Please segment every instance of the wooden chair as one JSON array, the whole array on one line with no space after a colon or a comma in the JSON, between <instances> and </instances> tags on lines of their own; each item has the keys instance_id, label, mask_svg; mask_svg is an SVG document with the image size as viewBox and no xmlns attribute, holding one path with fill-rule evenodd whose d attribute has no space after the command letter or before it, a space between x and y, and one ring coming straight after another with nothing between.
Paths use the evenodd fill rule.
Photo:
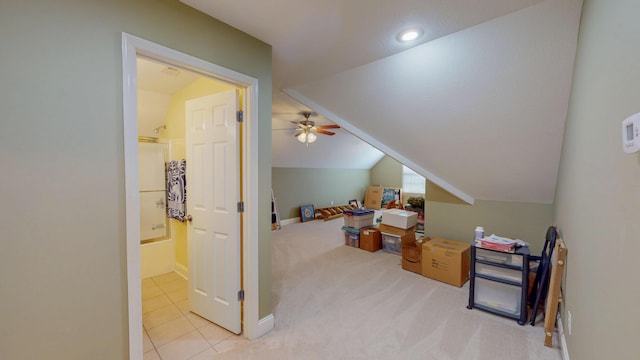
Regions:
<instances>
[{"instance_id":1,"label":"wooden chair","mask_svg":"<svg viewBox=\"0 0 640 360\"><path fill-rule=\"evenodd\" d=\"M551 273L551 260L555 246L557 237L557 229L554 224L547 229L546 237L541 256L530 256L530 261L538 261L538 267L530 295L528 300L532 307L531 320L530 324L534 327L539 306L544 299L546 299L549 288L550 277Z\"/></svg>"}]
</instances>

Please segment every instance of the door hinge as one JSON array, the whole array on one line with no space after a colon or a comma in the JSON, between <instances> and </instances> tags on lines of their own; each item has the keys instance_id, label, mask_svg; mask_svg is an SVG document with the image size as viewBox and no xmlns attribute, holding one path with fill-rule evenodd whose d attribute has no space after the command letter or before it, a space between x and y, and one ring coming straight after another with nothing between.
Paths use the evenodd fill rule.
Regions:
<instances>
[{"instance_id":1,"label":"door hinge","mask_svg":"<svg viewBox=\"0 0 640 360\"><path fill-rule=\"evenodd\" d=\"M241 201L237 203L237 212L242 213L244 212L244 203L245 202Z\"/></svg>"},{"instance_id":2,"label":"door hinge","mask_svg":"<svg viewBox=\"0 0 640 360\"><path fill-rule=\"evenodd\" d=\"M238 301L244 301L245 297L245 295L244 290L239 290L238 293Z\"/></svg>"},{"instance_id":3,"label":"door hinge","mask_svg":"<svg viewBox=\"0 0 640 360\"><path fill-rule=\"evenodd\" d=\"M237 111L237 121L238 123L242 123L243 121L243 111L241 110L239 111Z\"/></svg>"}]
</instances>

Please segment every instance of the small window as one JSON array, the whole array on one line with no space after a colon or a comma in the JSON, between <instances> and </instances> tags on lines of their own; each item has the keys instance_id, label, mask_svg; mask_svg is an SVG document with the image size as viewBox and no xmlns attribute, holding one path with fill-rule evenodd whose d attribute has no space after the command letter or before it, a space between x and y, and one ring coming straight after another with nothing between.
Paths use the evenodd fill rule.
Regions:
<instances>
[{"instance_id":1,"label":"small window","mask_svg":"<svg viewBox=\"0 0 640 360\"><path fill-rule=\"evenodd\" d=\"M407 167L403 165L403 177L402 175L403 183L403 192L411 194L420 194L424 195L425 193L426 182L425 178Z\"/></svg>"}]
</instances>

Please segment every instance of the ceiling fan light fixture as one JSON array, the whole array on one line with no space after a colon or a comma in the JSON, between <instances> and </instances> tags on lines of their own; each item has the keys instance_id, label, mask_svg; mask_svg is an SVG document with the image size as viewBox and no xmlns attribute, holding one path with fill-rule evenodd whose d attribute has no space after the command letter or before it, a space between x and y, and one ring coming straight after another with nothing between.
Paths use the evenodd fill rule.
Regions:
<instances>
[{"instance_id":1,"label":"ceiling fan light fixture","mask_svg":"<svg viewBox=\"0 0 640 360\"><path fill-rule=\"evenodd\" d=\"M296 124L296 129L297 133L294 135L298 141L307 145L316 141L319 134L330 136L335 135L335 132L329 131L326 129L339 129L341 126L333 124L327 125L316 125L314 121L309 120L309 117L315 113L309 112L299 113L304 116L305 120L297 121L292 121L292 123Z\"/></svg>"},{"instance_id":2,"label":"ceiling fan light fixture","mask_svg":"<svg viewBox=\"0 0 640 360\"><path fill-rule=\"evenodd\" d=\"M419 28L410 28L412 29L407 29L400 32L397 36L398 41L403 42L407 42L412 41L417 39L423 35L423 30Z\"/></svg>"},{"instance_id":3,"label":"ceiling fan light fixture","mask_svg":"<svg viewBox=\"0 0 640 360\"><path fill-rule=\"evenodd\" d=\"M307 139L308 143L313 143L315 140L316 142L317 136L311 132L307 134Z\"/></svg>"}]
</instances>

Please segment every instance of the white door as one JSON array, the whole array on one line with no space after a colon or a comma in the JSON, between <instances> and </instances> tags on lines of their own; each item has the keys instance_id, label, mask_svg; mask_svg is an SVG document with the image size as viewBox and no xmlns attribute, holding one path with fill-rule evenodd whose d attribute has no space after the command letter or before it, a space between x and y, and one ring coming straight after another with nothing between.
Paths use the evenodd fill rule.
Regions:
<instances>
[{"instance_id":1,"label":"white door","mask_svg":"<svg viewBox=\"0 0 640 360\"><path fill-rule=\"evenodd\" d=\"M238 99L235 90L228 91L191 100L186 102L186 161L187 214L192 217L187 227L188 245L189 302L193 312L237 334L241 333L241 304L238 297L240 286L240 215L237 210L237 203L240 199L239 190L239 164L238 133L236 117Z\"/></svg>"}]
</instances>

